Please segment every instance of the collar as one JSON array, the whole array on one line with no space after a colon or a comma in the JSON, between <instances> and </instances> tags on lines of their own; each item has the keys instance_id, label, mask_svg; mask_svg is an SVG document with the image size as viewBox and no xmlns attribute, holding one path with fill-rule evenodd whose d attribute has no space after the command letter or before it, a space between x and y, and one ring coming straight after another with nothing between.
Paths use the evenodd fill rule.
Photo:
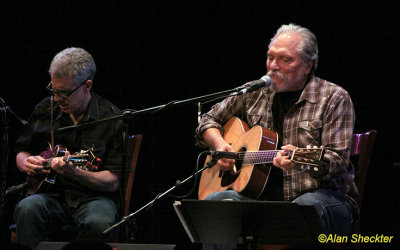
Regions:
<instances>
[{"instance_id":1,"label":"collar","mask_svg":"<svg viewBox=\"0 0 400 250\"><path fill-rule=\"evenodd\" d=\"M316 103L320 97L314 93L320 93L319 89L321 88L320 79L320 78L313 76L315 77L312 77L304 89L298 101L296 104L301 102L304 100L306 100L311 103Z\"/></svg>"},{"instance_id":2,"label":"collar","mask_svg":"<svg viewBox=\"0 0 400 250\"><path fill-rule=\"evenodd\" d=\"M88 111L86 115L83 120L83 121L87 121L91 119L95 120L99 120L99 112L98 99L94 92L91 92L91 99L88 106Z\"/></svg>"},{"instance_id":3,"label":"collar","mask_svg":"<svg viewBox=\"0 0 400 250\"><path fill-rule=\"evenodd\" d=\"M83 118L82 122L85 122L91 120L99 120L99 113L98 98L94 92L91 92L91 98L88 105L87 111L84 118ZM69 114L64 113L60 110L58 114L55 118L55 120L57 120L64 116L64 119L70 119Z\"/></svg>"}]
</instances>

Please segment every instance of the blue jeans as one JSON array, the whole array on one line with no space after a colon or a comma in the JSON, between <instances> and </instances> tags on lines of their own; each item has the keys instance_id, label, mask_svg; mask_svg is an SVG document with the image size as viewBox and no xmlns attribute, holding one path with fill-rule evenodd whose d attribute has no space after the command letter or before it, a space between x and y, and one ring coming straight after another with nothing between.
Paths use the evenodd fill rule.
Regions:
<instances>
[{"instance_id":1,"label":"blue jeans","mask_svg":"<svg viewBox=\"0 0 400 250\"><path fill-rule=\"evenodd\" d=\"M44 194L34 194L20 201L17 205L14 213L14 217L17 227L17 243L25 245L33 249L42 241L48 237L60 240L68 233L76 234L76 239L93 239L106 240L102 232L112 225L117 220L117 209L115 204L111 199L101 196L92 198L75 209L65 206L55 199ZM64 241L69 239L63 239Z\"/></svg>"},{"instance_id":2,"label":"blue jeans","mask_svg":"<svg viewBox=\"0 0 400 250\"><path fill-rule=\"evenodd\" d=\"M349 202L335 191L327 189L319 189L318 191L306 193L297 198L293 201L301 205L312 205L314 206L321 223L321 228L324 233L329 234L347 235L351 233L353 228L353 207L350 202ZM233 190L226 190L213 193L207 196L204 200L231 200L235 201L246 200L251 200L250 198L242 195ZM204 244L202 249L236 249L236 246L223 244Z\"/></svg>"},{"instance_id":3,"label":"blue jeans","mask_svg":"<svg viewBox=\"0 0 400 250\"><path fill-rule=\"evenodd\" d=\"M353 228L353 216L354 208L349 201L340 195L335 191L327 189L319 189L318 191L303 194L295 199L294 202L303 205L313 205L319 217L321 224L322 231L327 234L347 235L351 233Z\"/></svg>"}]
</instances>

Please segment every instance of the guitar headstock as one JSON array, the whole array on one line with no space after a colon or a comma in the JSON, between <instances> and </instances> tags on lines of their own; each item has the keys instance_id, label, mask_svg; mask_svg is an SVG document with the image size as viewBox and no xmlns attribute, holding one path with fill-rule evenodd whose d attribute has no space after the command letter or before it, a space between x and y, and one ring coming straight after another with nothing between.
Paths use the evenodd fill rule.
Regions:
<instances>
[{"instance_id":1,"label":"guitar headstock","mask_svg":"<svg viewBox=\"0 0 400 250\"><path fill-rule=\"evenodd\" d=\"M291 160L296 163L309 165L313 165L317 166L322 157L323 153L323 148L298 148L300 149L294 149L291 155Z\"/></svg>"}]
</instances>

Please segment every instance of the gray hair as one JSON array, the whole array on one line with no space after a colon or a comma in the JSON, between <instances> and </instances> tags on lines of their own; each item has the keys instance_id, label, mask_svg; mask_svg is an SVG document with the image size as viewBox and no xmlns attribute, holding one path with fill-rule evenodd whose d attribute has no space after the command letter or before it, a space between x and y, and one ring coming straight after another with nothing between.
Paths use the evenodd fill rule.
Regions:
<instances>
[{"instance_id":1,"label":"gray hair","mask_svg":"<svg viewBox=\"0 0 400 250\"><path fill-rule=\"evenodd\" d=\"M63 50L56 55L53 59L50 65L49 72L51 77L62 78L73 77L77 85L78 84L86 80L93 80L96 72L96 65L92 56L88 52L81 48L76 48L72 47Z\"/></svg>"},{"instance_id":2,"label":"gray hair","mask_svg":"<svg viewBox=\"0 0 400 250\"><path fill-rule=\"evenodd\" d=\"M316 36L308 29L292 23L287 25L283 25L279 28L274 36L271 40L269 47L270 47L272 42L279 34L284 33L293 33L301 35L302 40L299 45L298 50L302 57L303 62L305 63L311 60L314 62L311 70L309 75L314 75L315 70L317 69L318 63L318 48Z\"/></svg>"}]
</instances>

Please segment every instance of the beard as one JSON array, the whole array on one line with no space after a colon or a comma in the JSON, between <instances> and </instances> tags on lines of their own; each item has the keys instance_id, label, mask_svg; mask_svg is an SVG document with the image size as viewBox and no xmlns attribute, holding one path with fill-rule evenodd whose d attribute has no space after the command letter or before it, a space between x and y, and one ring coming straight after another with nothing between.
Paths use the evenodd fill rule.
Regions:
<instances>
[{"instance_id":1,"label":"beard","mask_svg":"<svg viewBox=\"0 0 400 250\"><path fill-rule=\"evenodd\" d=\"M283 83L283 84L278 85L274 82L276 81L272 81L271 87L270 87L272 91L279 92L285 92L287 89L287 80L286 76L285 76L279 72L275 71L269 71L267 74L268 76L273 77L279 78Z\"/></svg>"},{"instance_id":2,"label":"beard","mask_svg":"<svg viewBox=\"0 0 400 250\"><path fill-rule=\"evenodd\" d=\"M272 91L279 92L284 92L295 91L300 89L304 86L306 77L300 75L294 79L290 80L283 74L279 72L275 71L269 71L267 74L268 76L276 78L280 78L281 84L276 84L274 80L272 82L271 87L270 87ZM299 82L303 82L302 86L298 86Z\"/></svg>"}]
</instances>

